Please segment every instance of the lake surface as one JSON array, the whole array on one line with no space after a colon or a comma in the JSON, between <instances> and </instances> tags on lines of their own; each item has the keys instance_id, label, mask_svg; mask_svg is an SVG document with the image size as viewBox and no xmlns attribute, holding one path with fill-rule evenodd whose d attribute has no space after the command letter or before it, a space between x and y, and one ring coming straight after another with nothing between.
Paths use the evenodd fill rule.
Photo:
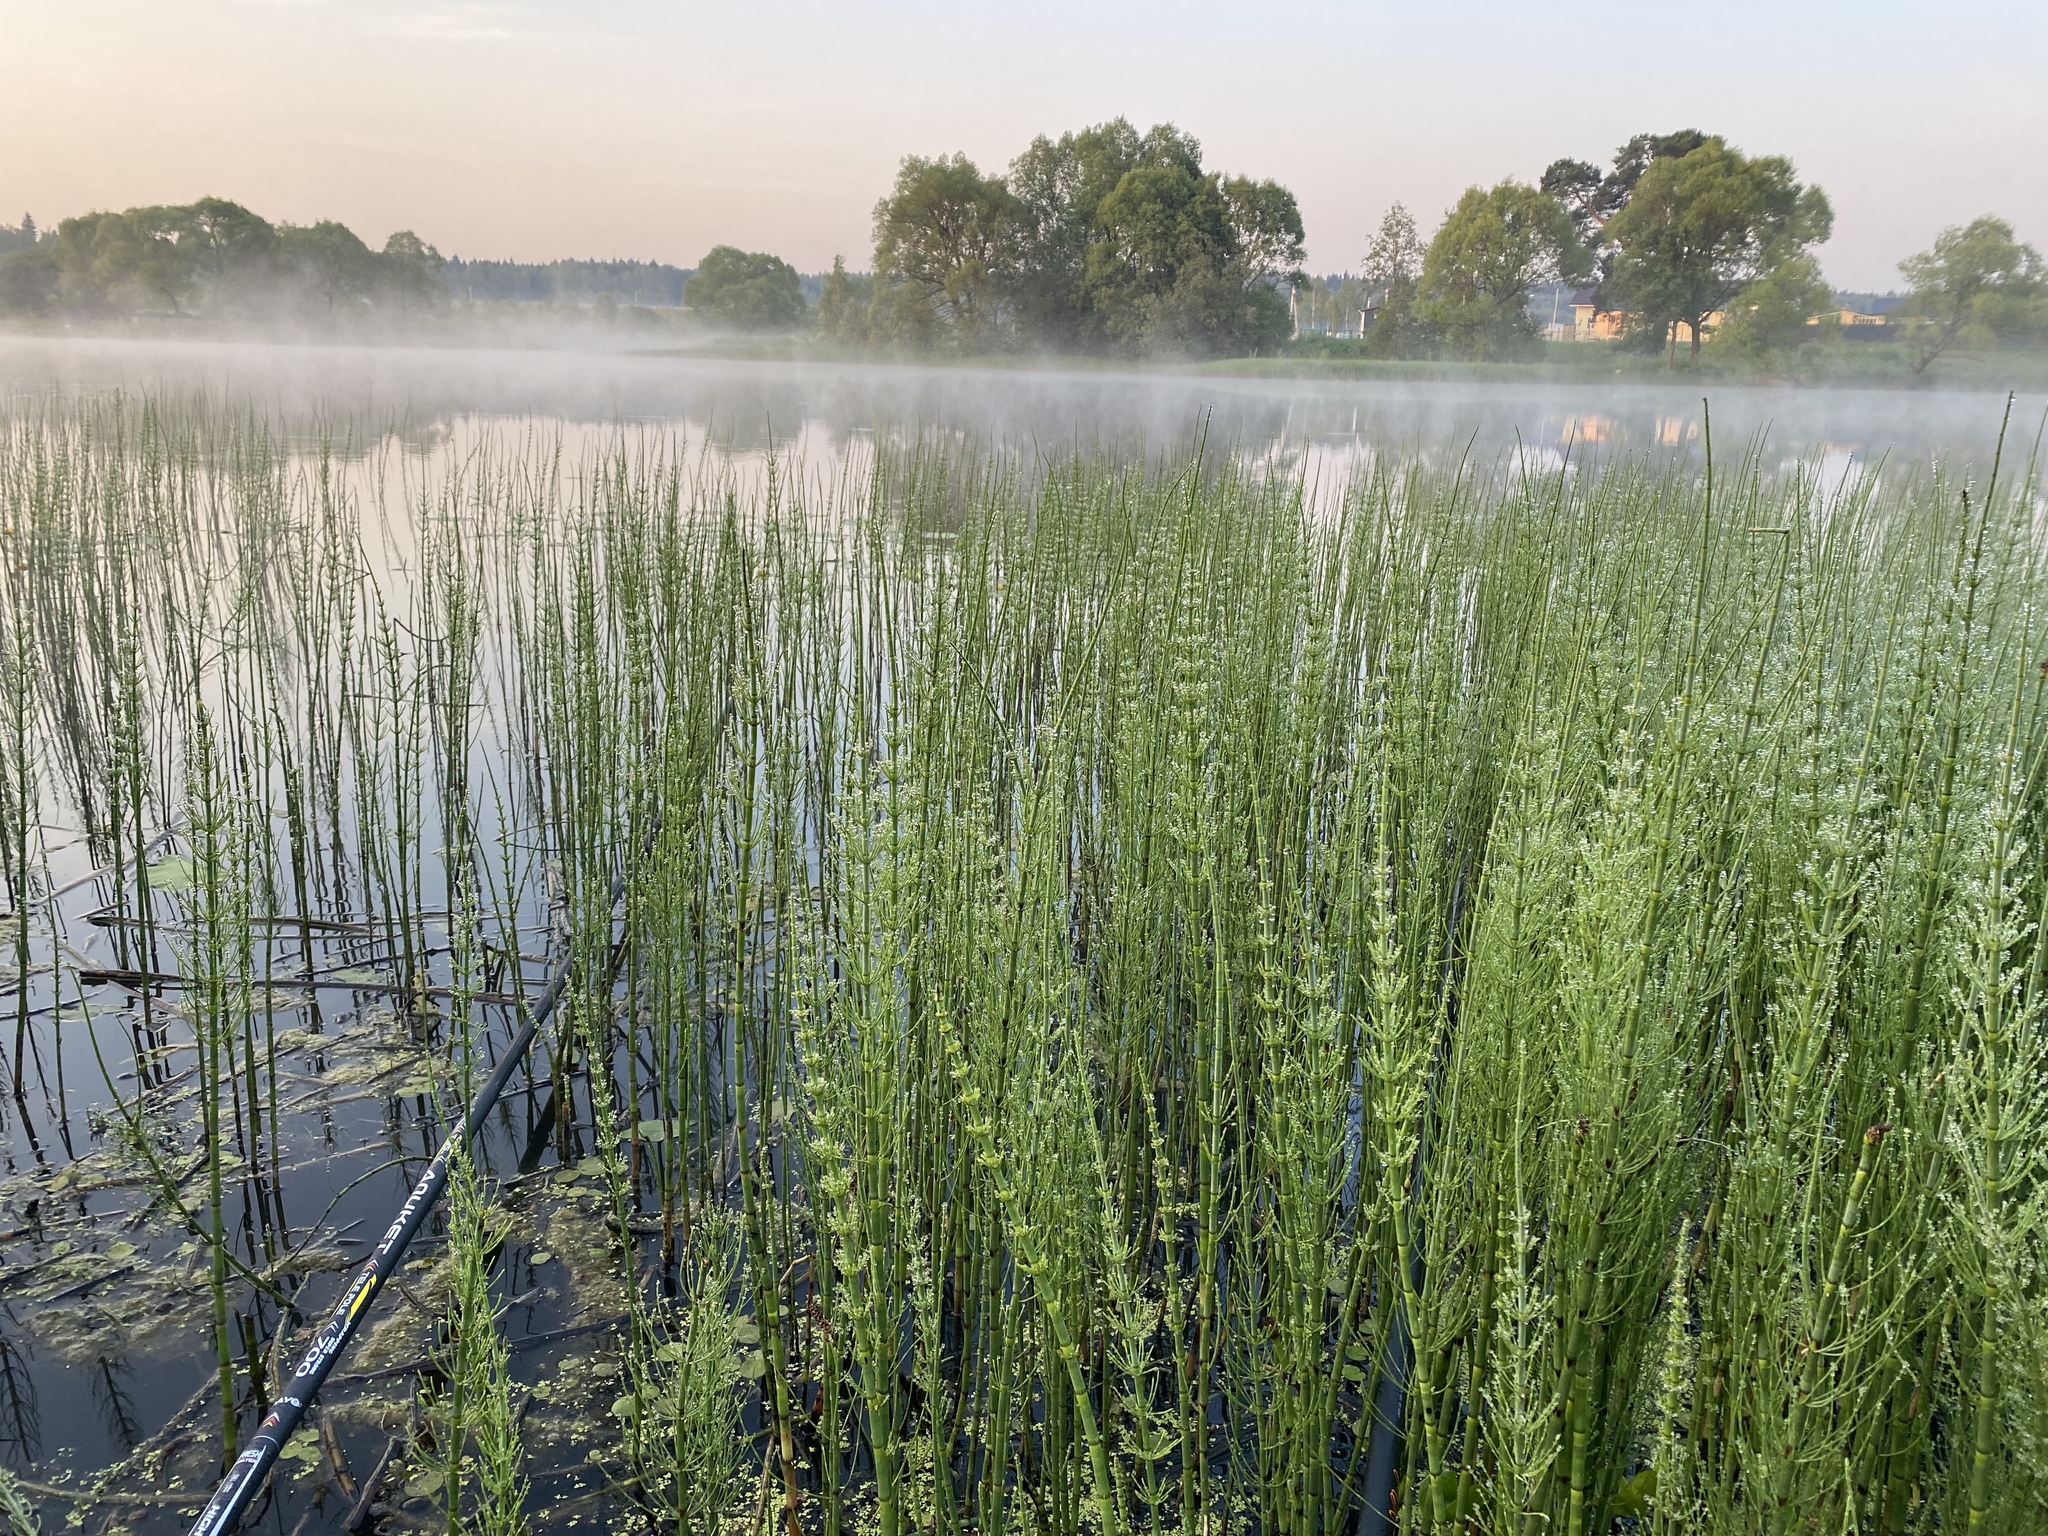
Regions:
<instances>
[{"instance_id":1,"label":"lake surface","mask_svg":"<svg viewBox=\"0 0 2048 1536\"><path fill-rule=\"evenodd\" d=\"M1697 453L1703 441L1702 393L1708 395L1715 446L1723 455L1761 443L1765 462L1937 455L1989 458L2005 403L1997 391L1808 388L1525 379L1466 382L1267 378L1047 366L974 367L736 360L669 354L518 351L0 335L0 399L15 408L53 390L200 393L287 418L367 418L425 434L494 419L552 423L566 430L637 424L665 426L742 455L774 448L814 464L834 462L863 441L924 437L1045 456L1073 450L1158 453L1195 440L1319 477L1392 449L1496 458L1523 449L1550 461L1563 452ZM2030 441L2048 400L2036 394L2019 398L2013 420Z\"/></svg>"}]
</instances>

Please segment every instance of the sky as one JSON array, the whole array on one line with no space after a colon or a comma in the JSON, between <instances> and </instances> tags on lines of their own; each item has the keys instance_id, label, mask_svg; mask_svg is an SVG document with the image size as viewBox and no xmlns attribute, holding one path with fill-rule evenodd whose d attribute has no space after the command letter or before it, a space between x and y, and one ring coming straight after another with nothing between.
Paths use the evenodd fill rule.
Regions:
<instances>
[{"instance_id":1,"label":"sky","mask_svg":"<svg viewBox=\"0 0 2048 1536\"><path fill-rule=\"evenodd\" d=\"M1198 137L1210 167L1282 181L1300 200L1312 271L1354 268L1388 204L1403 200L1427 234L1466 185L1537 176L1559 155L1605 162L1630 134L1697 126L1753 154L1783 154L1830 195L1838 218L1821 263L1839 288L1894 288L1897 263L1947 226L1993 211L2048 248L2048 4L2030 0L1642 4L1440 3L927 3L622 3L618 0L412 5L376 0L0 0L0 223L219 194L280 222L338 218L375 244L400 227L466 258L632 257L691 265L714 243L777 252L803 270L868 265L871 212L904 155L959 152L998 170L1034 137L1125 115L1141 127L1168 120Z\"/></svg>"}]
</instances>

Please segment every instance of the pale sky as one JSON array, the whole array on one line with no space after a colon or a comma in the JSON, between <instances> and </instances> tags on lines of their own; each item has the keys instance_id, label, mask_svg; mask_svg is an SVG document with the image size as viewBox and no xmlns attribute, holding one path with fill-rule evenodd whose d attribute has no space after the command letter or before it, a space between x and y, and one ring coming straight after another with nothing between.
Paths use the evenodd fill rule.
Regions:
<instances>
[{"instance_id":1,"label":"pale sky","mask_svg":"<svg viewBox=\"0 0 2048 1536\"><path fill-rule=\"evenodd\" d=\"M1405 200L1426 234L1467 184L1535 177L1560 154L1604 162L1630 133L1698 126L1752 153L1784 153L1834 200L1837 233L1820 257L1838 287L1894 287L1897 263L1947 225L1996 211L2048 249L2048 6L2042 0L1664 5L1114 3L652 3L402 4L386 0L0 0L0 222L220 194L281 222L339 218L375 244L400 226L464 257L630 256L692 265L713 243L776 251L804 270L868 264L870 212L904 154L965 151L986 169L999 169L1033 137L1124 115L1142 127L1167 119L1198 136L1211 167L1281 180L1300 199L1313 271L1354 267L1387 203Z\"/></svg>"}]
</instances>

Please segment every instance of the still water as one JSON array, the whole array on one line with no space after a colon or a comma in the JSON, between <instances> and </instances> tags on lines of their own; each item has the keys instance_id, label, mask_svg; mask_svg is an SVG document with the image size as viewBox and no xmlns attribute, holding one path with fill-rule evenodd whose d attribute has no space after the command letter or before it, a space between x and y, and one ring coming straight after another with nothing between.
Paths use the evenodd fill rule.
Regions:
<instances>
[{"instance_id":1,"label":"still water","mask_svg":"<svg viewBox=\"0 0 2048 1536\"><path fill-rule=\"evenodd\" d=\"M1202 434L1208 444L1322 479L1386 451L1470 454L1489 461L1521 450L1551 461L1560 453L1699 452L1706 393L1717 452L1760 445L1765 461L1989 456L2005 403L1998 391L1811 388L1510 378L1482 381L1291 379L1048 366L936 367L808 361L744 361L688 355L0 336L0 401L15 407L51 391L201 394L280 417L372 420L409 433L451 432L486 421L550 422L565 430L658 424L743 455L773 448L813 464L831 464L861 442L922 437L1024 453L1171 451ZM2013 420L2029 440L2048 401L2037 395L2018 399Z\"/></svg>"}]
</instances>

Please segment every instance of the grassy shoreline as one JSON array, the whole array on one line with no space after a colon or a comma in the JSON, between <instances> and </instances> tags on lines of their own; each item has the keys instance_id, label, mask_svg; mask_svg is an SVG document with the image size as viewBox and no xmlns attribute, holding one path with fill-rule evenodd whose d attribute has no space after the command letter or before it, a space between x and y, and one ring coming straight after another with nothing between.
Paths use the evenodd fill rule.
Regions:
<instances>
[{"instance_id":1,"label":"grassy shoreline","mask_svg":"<svg viewBox=\"0 0 2048 1536\"><path fill-rule=\"evenodd\" d=\"M294 330L154 316L100 325L18 323L0 326L0 338L163 341L272 346L420 348L429 350L560 351L678 360L748 362L1339 382L1580 384L1606 382L1810 389L2034 391L2048 387L2048 351L2003 351L1940 358L1919 378L1911 377L1911 351L1901 343L1819 343L1801 350L1776 369L1716 364L1710 352L1698 366L1627 352L1610 343L1544 343L1542 355L1527 360L1385 359L1290 350L1273 356L1206 359L1122 357L1083 353L1013 352L957 354L837 346L811 335L691 335L687 323L649 310L652 319L586 323L579 315L451 312L410 328L312 326Z\"/></svg>"}]
</instances>

